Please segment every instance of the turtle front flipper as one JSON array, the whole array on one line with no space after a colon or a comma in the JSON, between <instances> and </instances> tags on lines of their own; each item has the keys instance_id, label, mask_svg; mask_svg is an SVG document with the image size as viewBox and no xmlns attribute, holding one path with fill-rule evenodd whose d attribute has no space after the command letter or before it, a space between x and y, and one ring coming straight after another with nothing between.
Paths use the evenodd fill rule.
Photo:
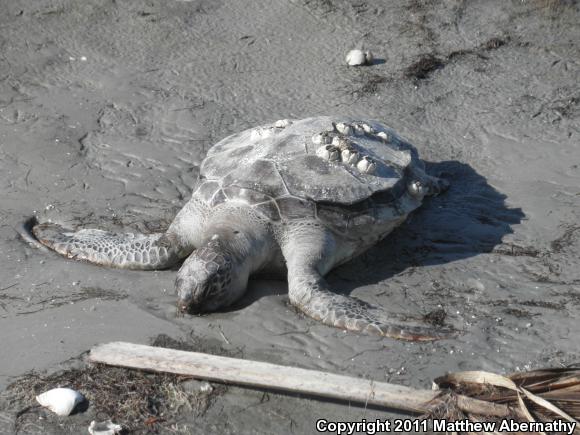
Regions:
<instances>
[{"instance_id":1,"label":"turtle front flipper","mask_svg":"<svg viewBox=\"0 0 580 435\"><path fill-rule=\"evenodd\" d=\"M66 230L59 225L50 223L42 223L33 227L32 231L34 235L42 244L67 257L100 265L121 268L141 270L149 270L169 268L184 256L179 247L176 237L168 233L144 234L117 234L95 229L82 229L75 232Z\"/></svg>"},{"instance_id":2,"label":"turtle front flipper","mask_svg":"<svg viewBox=\"0 0 580 435\"><path fill-rule=\"evenodd\" d=\"M400 325L390 319L388 313L380 307L365 302L355 298L335 294L328 290L326 281L315 273L304 274L300 275L298 271L289 271L289 294L291 303L308 316L329 326L361 333L411 341L430 341L454 337L458 333L452 330L436 329L416 322L412 324L406 321Z\"/></svg>"},{"instance_id":3,"label":"turtle front flipper","mask_svg":"<svg viewBox=\"0 0 580 435\"><path fill-rule=\"evenodd\" d=\"M289 241L283 249L288 268L289 296L290 302L306 315L329 326L356 332L410 341L430 341L457 336L457 330L434 328L418 321L410 322L406 319L398 323L382 308L351 297L333 293L320 272L328 270L332 267L333 257L337 247L333 242L333 238L329 231L322 228L307 232L302 228L298 234L290 234Z\"/></svg>"}]
</instances>

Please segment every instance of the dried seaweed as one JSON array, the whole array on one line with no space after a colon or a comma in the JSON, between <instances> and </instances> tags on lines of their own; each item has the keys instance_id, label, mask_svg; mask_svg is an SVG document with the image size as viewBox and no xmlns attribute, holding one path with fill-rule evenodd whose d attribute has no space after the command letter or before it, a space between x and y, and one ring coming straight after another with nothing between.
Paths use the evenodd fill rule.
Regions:
<instances>
[{"instance_id":1,"label":"dried seaweed","mask_svg":"<svg viewBox=\"0 0 580 435\"><path fill-rule=\"evenodd\" d=\"M184 382L191 377L164 373L153 373L99 364L91 364L85 367L61 371L47 376L42 376L34 372L24 375L7 387L5 394L12 407L18 408L16 423L17 428L27 418L38 418L34 414L36 407L35 396L47 390L58 387L68 387L82 392L87 399L92 412L96 413L101 420L110 419L131 433L146 433L163 427L168 428L182 419L183 415L202 416L215 398L226 390L225 386L216 385L211 391L192 391L184 386ZM193 345L186 342L172 339L164 335L160 335L153 341L153 345L188 350L192 350Z\"/></svg>"},{"instance_id":2,"label":"dried seaweed","mask_svg":"<svg viewBox=\"0 0 580 435\"><path fill-rule=\"evenodd\" d=\"M442 59L431 54L427 54L422 56L415 62L406 68L404 73L407 78L420 79L424 79L428 78L431 73L436 70L443 68L445 65L445 61Z\"/></svg>"}]
</instances>

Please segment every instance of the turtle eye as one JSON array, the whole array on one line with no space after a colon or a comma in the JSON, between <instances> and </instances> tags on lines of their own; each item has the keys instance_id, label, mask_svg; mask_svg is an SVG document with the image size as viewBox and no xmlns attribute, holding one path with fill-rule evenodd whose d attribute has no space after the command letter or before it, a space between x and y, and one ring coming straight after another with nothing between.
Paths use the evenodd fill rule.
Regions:
<instances>
[{"instance_id":1,"label":"turtle eye","mask_svg":"<svg viewBox=\"0 0 580 435\"><path fill-rule=\"evenodd\" d=\"M236 235L240 233L240 231L236 230L234 230L233 233L234 234Z\"/></svg>"}]
</instances>

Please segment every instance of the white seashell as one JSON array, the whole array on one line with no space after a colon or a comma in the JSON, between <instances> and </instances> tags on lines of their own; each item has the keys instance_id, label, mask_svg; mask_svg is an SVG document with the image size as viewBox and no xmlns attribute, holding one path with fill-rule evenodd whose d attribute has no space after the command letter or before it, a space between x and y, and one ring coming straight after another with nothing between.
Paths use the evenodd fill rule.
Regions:
<instances>
[{"instance_id":1,"label":"white seashell","mask_svg":"<svg viewBox=\"0 0 580 435\"><path fill-rule=\"evenodd\" d=\"M423 184L419 181L413 181L408 184L407 189L409 194L414 197L418 199L422 199L426 194L427 190Z\"/></svg>"},{"instance_id":2,"label":"white seashell","mask_svg":"<svg viewBox=\"0 0 580 435\"><path fill-rule=\"evenodd\" d=\"M350 66L359 66L369 64L373 59L372 55L369 51L364 52L358 49L354 49L349 52L346 57L346 63Z\"/></svg>"},{"instance_id":3,"label":"white seashell","mask_svg":"<svg viewBox=\"0 0 580 435\"><path fill-rule=\"evenodd\" d=\"M367 66L368 65L372 64L374 58L373 54L369 51L365 51L365 57Z\"/></svg>"},{"instance_id":4,"label":"white seashell","mask_svg":"<svg viewBox=\"0 0 580 435\"><path fill-rule=\"evenodd\" d=\"M356 165L359 159L359 153L355 150L351 148L346 148L348 149L344 149L341 153L341 158L343 162L352 165Z\"/></svg>"},{"instance_id":5,"label":"white seashell","mask_svg":"<svg viewBox=\"0 0 580 435\"><path fill-rule=\"evenodd\" d=\"M292 124L292 123L290 120L286 119L280 119L282 120L277 120L274 124L275 127L278 128L284 128Z\"/></svg>"},{"instance_id":6,"label":"white seashell","mask_svg":"<svg viewBox=\"0 0 580 435\"><path fill-rule=\"evenodd\" d=\"M389 140L389 137L387 133L385 132L380 132L376 134L378 135L377 136L386 142L390 141Z\"/></svg>"},{"instance_id":7,"label":"white seashell","mask_svg":"<svg viewBox=\"0 0 580 435\"><path fill-rule=\"evenodd\" d=\"M342 123L336 123L336 128L338 132L344 135L351 135L353 131L351 126L345 123L340 122Z\"/></svg>"},{"instance_id":8,"label":"white seashell","mask_svg":"<svg viewBox=\"0 0 580 435\"><path fill-rule=\"evenodd\" d=\"M332 145L322 145L317 149L316 154L320 157L326 160L331 161L338 161L340 158L340 153L337 147L336 147Z\"/></svg>"},{"instance_id":9,"label":"white seashell","mask_svg":"<svg viewBox=\"0 0 580 435\"><path fill-rule=\"evenodd\" d=\"M112 422L110 419L106 421L102 422L91 421L90 425L88 430L91 435L113 435L120 434L122 430L121 426Z\"/></svg>"},{"instance_id":10,"label":"white seashell","mask_svg":"<svg viewBox=\"0 0 580 435\"><path fill-rule=\"evenodd\" d=\"M367 174L372 174L375 172L376 168L376 164L373 159L368 156L364 156L357 164L357 169L361 172Z\"/></svg>"},{"instance_id":11,"label":"white seashell","mask_svg":"<svg viewBox=\"0 0 580 435\"><path fill-rule=\"evenodd\" d=\"M84 396L77 391L67 388L55 388L37 396L36 399L39 404L49 409L53 412L60 416L69 416L76 406L77 405L85 400Z\"/></svg>"},{"instance_id":12,"label":"white seashell","mask_svg":"<svg viewBox=\"0 0 580 435\"><path fill-rule=\"evenodd\" d=\"M346 57L346 63L350 66L355 66L368 65L372 64L374 57L370 51L364 51L357 49L349 51Z\"/></svg>"}]
</instances>

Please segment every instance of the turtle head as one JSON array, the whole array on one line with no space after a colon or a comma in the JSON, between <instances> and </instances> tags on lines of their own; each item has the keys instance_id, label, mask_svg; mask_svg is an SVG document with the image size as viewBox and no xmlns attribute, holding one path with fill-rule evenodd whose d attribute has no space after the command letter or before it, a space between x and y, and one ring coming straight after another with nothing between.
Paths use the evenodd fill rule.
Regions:
<instances>
[{"instance_id":1,"label":"turtle head","mask_svg":"<svg viewBox=\"0 0 580 435\"><path fill-rule=\"evenodd\" d=\"M231 250L232 245L215 234L206 245L194 251L184 262L178 273L176 280L176 287L178 299L178 311L196 314L215 311L230 305L239 299L245 292L249 275L243 261Z\"/></svg>"}]
</instances>

